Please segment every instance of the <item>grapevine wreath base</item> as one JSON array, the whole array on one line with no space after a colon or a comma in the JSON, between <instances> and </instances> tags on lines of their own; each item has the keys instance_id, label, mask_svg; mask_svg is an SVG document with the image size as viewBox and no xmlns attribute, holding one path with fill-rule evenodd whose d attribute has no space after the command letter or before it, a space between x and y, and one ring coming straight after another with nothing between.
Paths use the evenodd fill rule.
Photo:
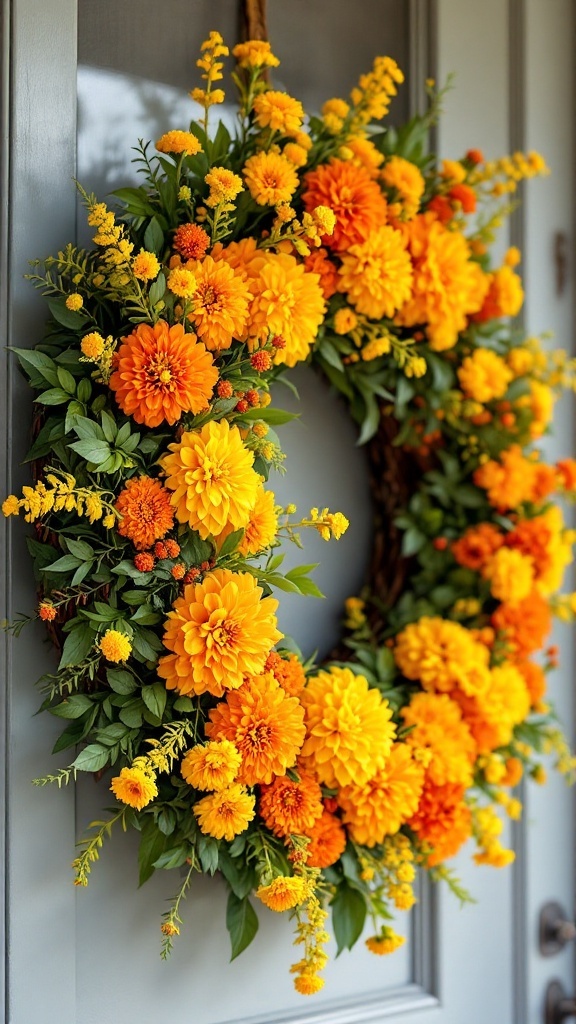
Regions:
<instances>
[{"instance_id":1,"label":"grapevine wreath base","mask_svg":"<svg viewBox=\"0 0 576 1024\"><path fill-rule=\"evenodd\" d=\"M239 108L236 134L209 122L225 95L218 85L228 49L214 31L200 52L201 87L191 90L201 117L135 149L142 184L116 191L120 214L81 190L95 244L89 252L71 245L35 266L30 278L47 298L51 316L42 343L16 354L35 394L34 483L3 502L5 516L22 514L36 529L28 543L41 594L37 613L11 624L15 632L38 615L61 653L58 668L40 679L44 710L64 722L54 753L79 748L66 767L35 782L67 784L81 771L95 773L118 802L109 817L92 825L74 860L76 883L84 887L106 837L120 826L140 831L139 878L175 868L177 893L161 924L164 956L180 930L180 906L195 872L221 872L229 891L227 917L234 957L257 932L256 905L294 916L298 951L292 970L297 991L309 995L321 989L329 912L339 950L354 945L370 918L369 951L386 955L404 941L390 925L393 910L410 910L417 867L461 890L445 862L472 836L475 862L503 867L514 857L499 841L505 814L516 819L522 808L512 792L524 773L542 782L541 752L555 752L559 770L569 775L574 765L544 691L557 651L546 646L552 613L571 621L575 597L558 593L574 540L555 498L576 493L576 460L547 464L538 449L560 388L573 385L573 363L510 326L523 298L515 248L494 268L487 250L521 180L547 171L535 152L486 162L478 150L439 163L425 144L443 95L430 89L429 111L397 130L380 126L403 75L393 60L378 57L347 100L330 98L319 116L306 117L300 102L269 84L278 62L267 43L254 40L234 47ZM346 402L368 452L374 502L373 553L365 587L346 601L343 638L325 664L307 661L277 627L277 591L320 597L308 564L283 572L283 545L308 528L337 541L348 525L343 512L278 507L267 480L284 465L276 428L292 417L270 403L270 385L290 382L290 369L310 360Z\"/></svg>"}]
</instances>

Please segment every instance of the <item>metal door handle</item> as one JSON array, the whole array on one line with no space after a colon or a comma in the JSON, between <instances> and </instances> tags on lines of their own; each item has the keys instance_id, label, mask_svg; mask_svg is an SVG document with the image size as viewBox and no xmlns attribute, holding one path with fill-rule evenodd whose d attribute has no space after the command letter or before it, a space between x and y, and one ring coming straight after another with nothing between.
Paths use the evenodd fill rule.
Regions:
<instances>
[{"instance_id":1,"label":"metal door handle","mask_svg":"<svg viewBox=\"0 0 576 1024\"><path fill-rule=\"evenodd\" d=\"M576 1016L576 998L567 996L561 982L554 980L548 986L546 992L544 1014L544 1024L559 1024Z\"/></svg>"},{"instance_id":2,"label":"metal door handle","mask_svg":"<svg viewBox=\"0 0 576 1024\"><path fill-rule=\"evenodd\" d=\"M551 956L561 951L567 943L576 938L576 924L570 920L567 914L561 905L555 902L549 902L541 909L539 921L539 951L544 956Z\"/></svg>"}]
</instances>

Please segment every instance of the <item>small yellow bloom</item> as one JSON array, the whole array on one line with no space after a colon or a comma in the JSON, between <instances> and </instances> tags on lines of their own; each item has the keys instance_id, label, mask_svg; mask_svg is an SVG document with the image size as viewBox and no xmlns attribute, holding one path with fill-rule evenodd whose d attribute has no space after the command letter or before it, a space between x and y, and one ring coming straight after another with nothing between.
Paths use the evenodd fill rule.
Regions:
<instances>
[{"instance_id":1,"label":"small yellow bloom","mask_svg":"<svg viewBox=\"0 0 576 1024\"><path fill-rule=\"evenodd\" d=\"M343 335L348 333L356 328L358 324L358 318L355 312L347 306L336 311L334 318L334 330L336 334Z\"/></svg>"},{"instance_id":2,"label":"small yellow bloom","mask_svg":"<svg viewBox=\"0 0 576 1024\"><path fill-rule=\"evenodd\" d=\"M246 42L238 44L233 48L232 53L238 63L239 67L248 68L277 67L281 61L271 52L269 41L250 40Z\"/></svg>"},{"instance_id":3,"label":"small yellow bloom","mask_svg":"<svg viewBox=\"0 0 576 1024\"><path fill-rule=\"evenodd\" d=\"M5 517L19 514L20 502L16 495L10 494L5 500L2 505L2 512Z\"/></svg>"},{"instance_id":4,"label":"small yellow bloom","mask_svg":"<svg viewBox=\"0 0 576 1024\"><path fill-rule=\"evenodd\" d=\"M97 332L92 332L82 339L80 347L83 354L87 359L93 361L99 359L105 348L105 342L103 337Z\"/></svg>"},{"instance_id":5,"label":"small yellow bloom","mask_svg":"<svg viewBox=\"0 0 576 1024\"><path fill-rule=\"evenodd\" d=\"M236 777L242 761L241 755L233 743L227 739L211 741L205 745L198 744L186 753L181 765L181 773L186 782L197 789L215 791L225 789L230 786Z\"/></svg>"},{"instance_id":6,"label":"small yellow bloom","mask_svg":"<svg viewBox=\"0 0 576 1024\"><path fill-rule=\"evenodd\" d=\"M79 311L83 305L83 301L82 296L78 293L72 293L65 299L65 304L68 309L72 311Z\"/></svg>"},{"instance_id":7,"label":"small yellow bloom","mask_svg":"<svg viewBox=\"0 0 576 1024\"><path fill-rule=\"evenodd\" d=\"M132 266L133 273L136 278L144 281L156 279L160 269L160 264L155 254L146 250L141 249L139 254L133 259Z\"/></svg>"},{"instance_id":8,"label":"small yellow bloom","mask_svg":"<svg viewBox=\"0 0 576 1024\"><path fill-rule=\"evenodd\" d=\"M204 179L209 186L210 190L208 198L206 200L206 205L213 208L226 203L230 203L234 201L239 193L243 190L243 184L241 178L226 168L222 167L213 167Z\"/></svg>"},{"instance_id":9,"label":"small yellow bloom","mask_svg":"<svg viewBox=\"0 0 576 1024\"><path fill-rule=\"evenodd\" d=\"M195 275L190 271L182 267L175 267L170 273L168 278L167 285L170 291L182 298L189 298L193 297L197 289L197 281Z\"/></svg>"},{"instance_id":10,"label":"small yellow bloom","mask_svg":"<svg viewBox=\"0 0 576 1024\"><path fill-rule=\"evenodd\" d=\"M124 634L114 629L108 629L101 638L98 644L98 648L107 660L113 662L119 662L126 661L130 655L132 648L129 638Z\"/></svg>"},{"instance_id":11,"label":"small yellow bloom","mask_svg":"<svg viewBox=\"0 0 576 1024\"><path fill-rule=\"evenodd\" d=\"M270 909L276 912L281 912L292 909L302 903L309 895L309 885L303 877L277 876L268 886L260 886L254 894Z\"/></svg>"},{"instance_id":12,"label":"small yellow bloom","mask_svg":"<svg viewBox=\"0 0 576 1024\"><path fill-rule=\"evenodd\" d=\"M197 137L190 132L178 130L171 130L160 137L156 143L156 149L160 152L170 154L183 154L187 156L194 156L203 150Z\"/></svg>"}]
</instances>

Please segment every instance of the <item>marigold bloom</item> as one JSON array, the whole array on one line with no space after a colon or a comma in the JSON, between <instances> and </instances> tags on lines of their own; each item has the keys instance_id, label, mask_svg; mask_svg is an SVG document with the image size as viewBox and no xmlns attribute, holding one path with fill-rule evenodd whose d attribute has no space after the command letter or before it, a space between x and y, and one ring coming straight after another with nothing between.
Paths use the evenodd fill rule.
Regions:
<instances>
[{"instance_id":1,"label":"marigold bloom","mask_svg":"<svg viewBox=\"0 0 576 1024\"><path fill-rule=\"evenodd\" d=\"M150 572L154 568L155 562L154 556L148 552L144 551L137 554L134 558L134 566L141 572Z\"/></svg>"},{"instance_id":2,"label":"marigold bloom","mask_svg":"<svg viewBox=\"0 0 576 1024\"><path fill-rule=\"evenodd\" d=\"M307 163L308 157L308 151L303 147L298 145L294 142L289 142L284 147L281 154L292 163L297 168L303 167Z\"/></svg>"},{"instance_id":3,"label":"marigold bloom","mask_svg":"<svg viewBox=\"0 0 576 1024\"><path fill-rule=\"evenodd\" d=\"M452 552L457 562L464 567L477 571L482 570L487 563L504 542L504 537L498 528L489 523L480 523L480 525L468 528L461 538L452 544Z\"/></svg>"},{"instance_id":4,"label":"marigold bloom","mask_svg":"<svg viewBox=\"0 0 576 1024\"><path fill-rule=\"evenodd\" d=\"M349 669L332 666L329 671L321 671L309 681L300 698L306 712L307 735L302 752L304 756L310 757L321 782L329 786L342 786L353 782L364 784L384 765L395 737L395 727L391 720L392 714L388 703L375 688L370 688L365 677L353 674Z\"/></svg>"},{"instance_id":5,"label":"marigold bloom","mask_svg":"<svg viewBox=\"0 0 576 1024\"><path fill-rule=\"evenodd\" d=\"M260 886L254 894L270 909L277 912L293 909L305 900L309 894L309 886L304 878L297 876L279 876L266 886Z\"/></svg>"},{"instance_id":6,"label":"marigold bloom","mask_svg":"<svg viewBox=\"0 0 576 1024\"><path fill-rule=\"evenodd\" d=\"M404 822L412 816L417 809L424 782L424 770L421 764L414 760L410 746L405 743L395 743L389 757L382 768L364 786L353 784L341 788L338 794L338 802L344 811L343 819L353 840L362 845L372 847L383 842L385 836L396 833Z\"/></svg>"},{"instance_id":7,"label":"marigold bloom","mask_svg":"<svg viewBox=\"0 0 576 1024\"><path fill-rule=\"evenodd\" d=\"M365 940L365 944L369 951L377 955L386 955L394 952L404 944L406 940L404 936L397 935L391 927L384 927L379 935L369 937Z\"/></svg>"},{"instance_id":8,"label":"marigold bloom","mask_svg":"<svg viewBox=\"0 0 576 1024\"><path fill-rule=\"evenodd\" d=\"M276 776L270 785L261 785L258 811L265 824L274 834L282 837L292 834L308 834L323 813L322 792L319 784L315 777L303 769L298 768L299 781L294 781L287 776Z\"/></svg>"},{"instance_id":9,"label":"marigold bloom","mask_svg":"<svg viewBox=\"0 0 576 1024\"><path fill-rule=\"evenodd\" d=\"M475 190L470 185L463 183L458 183L451 187L449 194L450 199L456 201L461 207L463 212L467 214L475 212L477 203Z\"/></svg>"},{"instance_id":10,"label":"marigold bloom","mask_svg":"<svg viewBox=\"0 0 576 1024\"><path fill-rule=\"evenodd\" d=\"M464 719L467 723L481 753L487 753L501 746L505 746L511 742L514 727L528 716L530 708L530 696L523 676L516 666L510 662L505 662L491 670L489 687L486 692L475 697L458 696Z\"/></svg>"},{"instance_id":11,"label":"marigold bloom","mask_svg":"<svg viewBox=\"0 0 576 1024\"><path fill-rule=\"evenodd\" d=\"M105 339L97 332L92 332L82 338L80 346L83 355L90 360L97 360L103 354L105 347Z\"/></svg>"},{"instance_id":12,"label":"marigold bloom","mask_svg":"<svg viewBox=\"0 0 576 1024\"><path fill-rule=\"evenodd\" d=\"M140 323L133 333L124 338L116 356L116 368L110 379L110 386L121 409L138 423L142 423L149 427L155 427L166 421L171 425L179 420L183 412L199 413L208 407L218 375L211 356L203 344L195 341L193 336L184 332L184 328L178 324L171 327L161 319L153 326Z\"/></svg>"},{"instance_id":13,"label":"marigold bloom","mask_svg":"<svg viewBox=\"0 0 576 1024\"><path fill-rule=\"evenodd\" d=\"M278 515L275 509L275 496L272 491L266 490L262 484L257 492L254 506L250 513L243 537L238 547L239 552L245 557L256 554L269 546L276 537L278 526Z\"/></svg>"},{"instance_id":14,"label":"marigold bloom","mask_svg":"<svg viewBox=\"0 0 576 1024\"><path fill-rule=\"evenodd\" d=\"M346 830L337 816L324 809L320 818L314 823L313 827L305 832L310 841L306 849L307 857L307 866L313 868L325 868L331 866L337 862L345 849L347 840Z\"/></svg>"},{"instance_id":15,"label":"marigold bloom","mask_svg":"<svg viewBox=\"0 0 576 1024\"><path fill-rule=\"evenodd\" d=\"M255 797L247 792L244 787L238 784L233 784L227 788L209 794L192 806L202 832L216 839L224 839L230 842L238 835L244 832L255 816Z\"/></svg>"},{"instance_id":16,"label":"marigold bloom","mask_svg":"<svg viewBox=\"0 0 576 1024\"><path fill-rule=\"evenodd\" d=\"M151 252L141 249L139 254L132 260L132 269L134 276L138 279L146 281L155 279L160 271L160 264L155 254Z\"/></svg>"},{"instance_id":17,"label":"marigold bloom","mask_svg":"<svg viewBox=\"0 0 576 1024\"><path fill-rule=\"evenodd\" d=\"M567 491L576 491L576 459L568 458L563 460L559 460L556 464L556 468L561 486Z\"/></svg>"},{"instance_id":18,"label":"marigold bloom","mask_svg":"<svg viewBox=\"0 0 576 1024\"><path fill-rule=\"evenodd\" d=\"M391 200L400 202L402 206L404 219L410 219L415 216L418 211L425 188L425 183L422 173L416 165L400 156L394 155L388 159L380 174L382 180L387 188L391 190Z\"/></svg>"},{"instance_id":19,"label":"marigold bloom","mask_svg":"<svg viewBox=\"0 0 576 1024\"><path fill-rule=\"evenodd\" d=\"M236 59L239 67L248 68L271 67L277 67L280 62L272 53L270 47L270 43L266 41L256 40L250 40L246 42L237 44L231 52Z\"/></svg>"},{"instance_id":20,"label":"marigold bloom","mask_svg":"<svg viewBox=\"0 0 576 1024\"><path fill-rule=\"evenodd\" d=\"M306 210L310 212L319 205L328 206L336 215L336 224L332 234L322 239L324 245L339 252L347 252L352 245L364 242L375 229L386 223L387 205L378 185L366 169L341 160L332 159L329 164L322 164L313 171L308 172L304 178L305 190L302 197Z\"/></svg>"},{"instance_id":21,"label":"marigold bloom","mask_svg":"<svg viewBox=\"0 0 576 1024\"><path fill-rule=\"evenodd\" d=\"M408 705L402 708L401 713L405 727L412 727L406 738L406 743L413 748L415 759L421 758L424 751L431 753L426 775L436 784L441 785L448 783L470 786L473 776L473 767L477 751L474 740L457 703L445 694L428 694L419 692L413 695Z\"/></svg>"},{"instance_id":22,"label":"marigold bloom","mask_svg":"<svg viewBox=\"0 0 576 1024\"><path fill-rule=\"evenodd\" d=\"M354 329L358 323L358 318L354 311L348 307L344 307L339 309L338 309L334 315L334 332L340 335L343 335Z\"/></svg>"},{"instance_id":23,"label":"marigold bloom","mask_svg":"<svg viewBox=\"0 0 576 1024\"><path fill-rule=\"evenodd\" d=\"M257 675L262 669L269 651L282 636L276 627L277 600L270 597L262 598L263 590L257 586L255 578L247 573L236 573L223 569L215 569L206 575L202 583L185 585L183 594L177 598L165 624L164 645L171 653L159 659L158 673L166 682L167 689L175 689L183 694L208 692L220 698L226 689L240 687L246 675Z\"/></svg>"},{"instance_id":24,"label":"marigold bloom","mask_svg":"<svg viewBox=\"0 0 576 1024\"><path fill-rule=\"evenodd\" d=\"M194 223L189 222L181 225L176 229L172 243L174 249L185 259L201 260L210 244L210 238L206 231L199 225Z\"/></svg>"},{"instance_id":25,"label":"marigold bloom","mask_svg":"<svg viewBox=\"0 0 576 1024\"><path fill-rule=\"evenodd\" d=\"M431 213L425 213L400 226L406 238L414 269L413 288L411 297L397 314L396 320L401 325L408 327L423 323L433 351L441 351L453 347L460 332L464 330L469 316L480 308L489 284L479 265L472 260L469 246L465 238L459 232L447 230Z\"/></svg>"},{"instance_id":26,"label":"marigold bloom","mask_svg":"<svg viewBox=\"0 0 576 1024\"><path fill-rule=\"evenodd\" d=\"M491 594L498 600L511 605L516 605L530 594L534 583L534 571L532 559L521 551L513 548L505 547L500 547L498 551L492 556L484 567L483 572L484 577L490 581Z\"/></svg>"},{"instance_id":27,"label":"marigold bloom","mask_svg":"<svg viewBox=\"0 0 576 1024\"><path fill-rule=\"evenodd\" d=\"M209 185L210 191L206 201L206 205L212 208L224 204L233 202L244 187L241 178L230 170L223 167L213 167L209 173L205 176L204 181Z\"/></svg>"},{"instance_id":28,"label":"marigold bloom","mask_svg":"<svg viewBox=\"0 0 576 1024\"><path fill-rule=\"evenodd\" d=\"M80 294L75 292L68 295L65 301L66 308L72 311L78 311L82 308L83 304L83 299Z\"/></svg>"},{"instance_id":29,"label":"marigold bloom","mask_svg":"<svg viewBox=\"0 0 576 1024\"><path fill-rule=\"evenodd\" d=\"M223 261L216 262L210 255L201 262L194 265L194 274L196 281L196 288L189 318L198 334L210 351L217 351L229 348L234 338L241 337L245 329L248 316L248 305L251 294L244 280Z\"/></svg>"},{"instance_id":30,"label":"marigold bloom","mask_svg":"<svg viewBox=\"0 0 576 1024\"><path fill-rule=\"evenodd\" d=\"M346 148L352 153L351 161L357 166L366 170L372 178L378 178L378 170L384 159L383 155L369 138L361 135L356 136L352 136L346 139Z\"/></svg>"},{"instance_id":31,"label":"marigold bloom","mask_svg":"<svg viewBox=\"0 0 576 1024\"><path fill-rule=\"evenodd\" d=\"M217 791L228 788L236 778L241 764L241 755L235 746L228 740L222 740L197 745L187 752L181 763L181 773L185 781L196 789L203 790Z\"/></svg>"},{"instance_id":32,"label":"marigold bloom","mask_svg":"<svg viewBox=\"0 0 576 1024\"><path fill-rule=\"evenodd\" d=\"M301 102L284 92L269 89L255 97L253 107L256 122L260 128L270 128L272 131L290 135L300 130L304 119L304 110Z\"/></svg>"},{"instance_id":33,"label":"marigold bloom","mask_svg":"<svg viewBox=\"0 0 576 1024\"><path fill-rule=\"evenodd\" d=\"M339 278L337 269L334 263L328 257L327 249L323 248L315 249L304 259L304 265L307 272L318 275L320 280L319 284L325 299L330 299L336 292L338 288Z\"/></svg>"},{"instance_id":34,"label":"marigold bloom","mask_svg":"<svg viewBox=\"0 0 576 1024\"><path fill-rule=\"evenodd\" d=\"M524 600L513 606L501 604L491 617L491 623L496 630L503 633L506 641L515 656L521 658L526 656L542 647L551 627L551 614L548 604L535 588Z\"/></svg>"},{"instance_id":35,"label":"marigold bloom","mask_svg":"<svg viewBox=\"0 0 576 1024\"><path fill-rule=\"evenodd\" d=\"M504 265L489 276L489 288L481 308L474 318L483 322L487 320L508 316L516 316L522 307L524 295L520 277L512 270L510 266Z\"/></svg>"},{"instance_id":36,"label":"marigold bloom","mask_svg":"<svg viewBox=\"0 0 576 1024\"><path fill-rule=\"evenodd\" d=\"M274 357L275 363L284 363L290 367L307 358L324 316L325 304L317 273L306 273L304 266L288 253L267 254L258 262L256 276L250 278L248 283L253 296L250 311L248 328L251 336L259 338L266 337L271 333L284 339L286 346L276 350Z\"/></svg>"},{"instance_id":37,"label":"marigold bloom","mask_svg":"<svg viewBox=\"0 0 576 1024\"><path fill-rule=\"evenodd\" d=\"M342 265L339 270L340 279L339 290L347 294L348 299L357 310L373 319L391 318L397 310L410 299L413 277L411 260L402 234L389 226L375 227L364 242L349 246L347 252L341 252Z\"/></svg>"},{"instance_id":38,"label":"marigold bloom","mask_svg":"<svg viewBox=\"0 0 576 1024\"><path fill-rule=\"evenodd\" d=\"M158 794L157 786L153 776L138 767L126 767L121 770L120 775L112 779L110 787L117 799L129 806L139 810L148 805Z\"/></svg>"},{"instance_id":39,"label":"marigold bloom","mask_svg":"<svg viewBox=\"0 0 576 1024\"><path fill-rule=\"evenodd\" d=\"M487 491L487 496L491 505L502 511L515 508L522 503L531 499L534 486L536 465L526 458L519 445L513 445L501 453L499 461L490 460L477 468L474 473L473 478L475 485Z\"/></svg>"},{"instance_id":40,"label":"marigold bloom","mask_svg":"<svg viewBox=\"0 0 576 1024\"><path fill-rule=\"evenodd\" d=\"M253 198L257 204L267 206L276 206L290 201L299 184L299 180L294 166L286 157L272 151L268 152L262 151L251 156L244 165L244 177L248 188Z\"/></svg>"},{"instance_id":41,"label":"marigold bloom","mask_svg":"<svg viewBox=\"0 0 576 1024\"><path fill-rule=\"evenodd\" d=\"M193 273L189 269L179 266L175 266L170 272L167 282L167 288L180 298L189 299L195 294L197 287L196 279Z\"/></svg>"},{"instance_id":42,"label":"marigold bloom","mask_svg":"<svg viewBox=\"0 0 576 1024\"><path fill-rule=\"evenodd\" d=\"M198 432L184 432L179 442L168 445L170 453L161 459L161 466L166 475L166 487L173 492L171 502L176 511L176 518L199 532L202 538L217 537L230 526L235 530L247 526L262 481L253 468L254 454L244 446L239 429L224 419L218 422L210 421Z\"/></svg>"},{"instance_id":43,"label":"marigold bloom","mask_svg":"<svg viewBox=\"0 0 576 1024\"><path fill-rule=\"evenodd\" d=\"M472 820L470 811L464 802L465 787L451 784L439 786L427 781L417 812L411 820L410 825L417 833L421 841L430 844L433 848L433 852L429 857L427 862L429 866L433 866L455 855L471 834Z\"/></svg>"},{"instance_id":44,"label":"marigold bloom","mask_svg":"<svg viewBox=\"0 0 576 1024\"><path fill-rule=\"evenodd\" d=\"M163 537L174 525L174 512L170 503L170 494L156 479L145 476L131 478L119 495L114 507L122 516L117 526L119 534L131 540L136 548L141 551L151 547L154 542Z\"/></svg>"},{"instance_id":45,"label":"marigold bloom","mask_svg":"<svg viewBox=\"0 0 576 1024\"><path fill-rule=\"evenodd\" d=\"M170 154L183 154L186 156L193 156L202 151L202 147L196 136L189 132L178 130L171 130L160 137L156 143L156 149L160 152Z\"/></svg>"},{"instance_id":46,"label":"marigold bloom","mask_svg":"<svg viewBox=\"0 0 576 1024\"><path fill-rule=\"evenodd\" d=\"M121 662L127 660L132 650L132 645L128 637L124 634L114 629L108 629L100 639L98 643L98 647L103 656L110 662Z\"/></svg>"},{"instance_id":47,"label":"marigold bloom","mask_svg":"<svg viewBox=\"0 0 576 1024\"><path fill-rule=\"evenodd\" d=\"M469 630L458 623L436 617L423 617L416 622L410 624L397 636L394 656L399 668L408 679L420 679L424 689L445 692L460 689L464 692L474 693L487 687L488 681L487 669L489 657L487 649L473 638Z\"/></svg>"},{"instance_id":48,"label":"marigold bloom","mask_svg":"<svg viewBox=\"0 0 576 1024\"><path fill-rule=\"evenodd\" d=\"M279 684L292 696L298 696L302 690L306 682L306 678L303 667L296 654L288 654L285 658L273 650L268 657L265 664L266 671L271 672Z\"/></svg>"},{"instance_id":49,"label":"marigold bloom","mask_svg":"<svg viewBox=\"0 0 576 1024\"><path fill-rule=\"evenodd\" d=\"M292 767L295 763L304 739L304 712L297 698L291 697L279 685L270 673L246 678L241 688L228 692L226 699L210 710L210 721L206 726L206 734L213 739L228 739L236 746L242 757L242 762L238 775L239 781L249 786L261 783L270 784L274 776L284 775L287 768Z\"/></svg>"},{"instance_id":50,"label":"marigold bloom","mask_svg":"<svg viewBox=\"0 0 576 1024\"><path fill-rule=\"evenodd\" d=\"M323 979L319 977L316 973L308 972L310 973L302 973L296 976L294 980L294 987L299 994L306 995L313 995L322 989L325 983Z\"/></svg>"},{"instance_id":51,"label":"marigold bloom","mask_svg":"<svg viewBox=\"0 0 576 1024\"><path fill-rule=\"evenodd\" d=\"M466 396L480 403L484 403L503 396L513 376L512 372L501 357L491 350L483 348L476 348L472 354L464 359L457 373L461 388Z\"/></svg>"}]
</instances>

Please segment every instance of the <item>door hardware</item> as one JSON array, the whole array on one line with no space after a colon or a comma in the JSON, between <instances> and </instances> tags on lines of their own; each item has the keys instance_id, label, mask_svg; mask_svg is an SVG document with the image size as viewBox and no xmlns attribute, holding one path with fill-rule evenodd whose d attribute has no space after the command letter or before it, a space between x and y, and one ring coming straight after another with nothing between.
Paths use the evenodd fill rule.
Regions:
<instances>
[{"instance_id":1,"label":"door hardware","mask_svg":"<svg viewBox=\"0 0 576 1024\"><path fill-rule=\"evenodd\" d=\"M549 983L546 991L544 1011L544 1024L559 1024L576 1016L576 998L567 996L562 985L557 979Z\"/></svg>"},{"instance_id":2,"label":"door hardware","mask_svg":"<svg viewBox=\"0 0 576 1024\"><path fill-rule=\"evenodd\" d=\"M559 903L551 901L542 908L539 919L539 949L542 956L551 956L561 951L567 943L576 938L576 926Z\"/></svg>"}]
</instances>

